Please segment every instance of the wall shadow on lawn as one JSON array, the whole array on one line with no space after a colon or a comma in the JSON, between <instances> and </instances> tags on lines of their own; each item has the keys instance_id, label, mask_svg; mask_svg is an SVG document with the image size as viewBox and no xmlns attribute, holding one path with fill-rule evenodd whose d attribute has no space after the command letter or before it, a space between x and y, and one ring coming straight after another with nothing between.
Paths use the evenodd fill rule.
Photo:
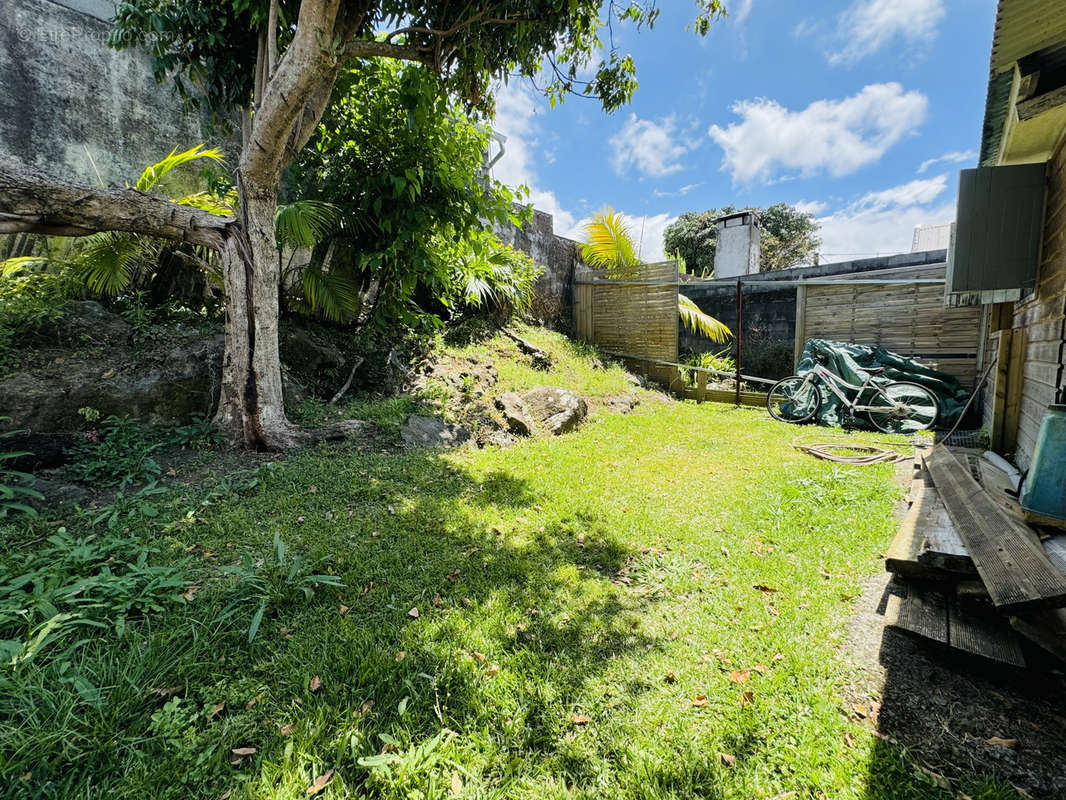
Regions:
<instances>
[{"instance_id":1,"label":"wall shadow on lawn","mask_svg":"<svg viewBox=\"0 0 1066 800\"><path fill-rule=\"evenodd\" d=\"M220 612L232 602L232 585L209 573L195 602L133 624L122 642L102 639L86 651L87 667L106 692L96 709L70 696L42 709L28 696L13 724L35 728L9 763L9 774L33 773L18 789L36 797L71 797L106 791L111 797L204 797L213 800L249 780L260 794L305 780L310 770L335 769L345 790L392 798L422 788L452 771L433 759L393 784L356 762L383 750L382 733L393 738L401 755L445 730L492 740L486 753L506 754L509 762L482 764L484 784L503 788L517 775L549 774L571 787L593 781L595 770L566 741L576 730L572 714L593 713L587 688L617 659L658 647L658 641L638 631L647 604L614 579L636 554L602 520L588 513L541 525L522 517L551 502L510 472L495 471L480 478L431 451L385 458L337 448L329 460L298 455L270 471L253 494L203 511L205 524L178 529L176 545L220 553L215 567L234 562L243 548L264 555L276 529L291 549L318 559L344 579L346 590L317 589L313 601L270 609L253 643L245 639L254 604L242 604L225 619ZM169 699L152 691L169 686L190 718L165 735L151 721ZM233 759L232 749L253 747L255 756ZM634 685L623 690L634 695L649 687ZM454 745L446 743L440 753L455 755ZM313 675L323 684L312 692Z\"/></svg>"},{"instance_id":2,"label":"wall shadow on lawn","mask_svg":"<svg viewBox=\"0 0 1066 800\"><path fill-rule=\"evenodd\" d=\"M1018 796L1012 786L1039 798L1066 797L1066 684L1059 664L1056 668L1047 655L1034 648L1026 648L1028 670L1021 670L950 650L892 628L884 628L877 656L885 678L877 721L878 741L869 762L868 800L887 800L903 797L941 798L946 797L1002 798ZM991 737L1017 740L1014 748L988 743ZM881 613L892 586L881 600Z\"/></svg>"}]
</instances>

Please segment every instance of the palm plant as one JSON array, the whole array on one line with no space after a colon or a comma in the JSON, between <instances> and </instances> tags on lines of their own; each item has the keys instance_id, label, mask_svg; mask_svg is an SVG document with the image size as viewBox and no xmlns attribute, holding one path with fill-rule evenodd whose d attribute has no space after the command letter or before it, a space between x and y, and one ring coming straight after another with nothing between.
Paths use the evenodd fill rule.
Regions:
<instances>
[{"instance_id":1,"label":"palm plant","mask_svg":"<svg viewBox=\"0 0 1066 800\"><path fill-rule=\"evenodd\" d=\"M608 207L605 211L597 213L585 227L586 242L582 244L582 256L585 263L592 267L606 270L610 277L625 277L641 264L628 227L622 214ZM702 334L714 342L723 343L732 335L731 330L722 322L704 312L687 296L678 294L678 310L682 324L695 333Z\"/></svg>"}]
</instances>

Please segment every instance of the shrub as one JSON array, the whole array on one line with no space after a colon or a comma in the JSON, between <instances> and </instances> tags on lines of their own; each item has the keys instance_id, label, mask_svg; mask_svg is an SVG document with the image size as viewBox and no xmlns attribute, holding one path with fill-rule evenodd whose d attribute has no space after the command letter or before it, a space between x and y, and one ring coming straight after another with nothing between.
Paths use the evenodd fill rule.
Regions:
<instances>
[{"instance_id":1,"label":"shrub","mask_svg":"<svg viewBox=\"0 0 1066 800\"><path fill-rule=\"evenodd\" d=\"M102 486L119 486L123 488L149 479L160 473L160 466L150 455L162 446L163 442L154 439L144 427L127 416L120 417L112 415L103 420L98 428L87 433L86 438L73 449L73 462L70 467L71 476L82 482Z\"/></svg>"}]
</instances>

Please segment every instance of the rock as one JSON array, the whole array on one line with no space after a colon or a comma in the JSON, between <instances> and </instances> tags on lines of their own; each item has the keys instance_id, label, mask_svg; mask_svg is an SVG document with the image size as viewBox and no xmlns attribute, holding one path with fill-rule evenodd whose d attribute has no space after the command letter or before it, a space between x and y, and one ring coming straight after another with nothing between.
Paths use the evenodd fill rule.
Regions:
<instances>
[{"instance_id":1,"label":"rock","mask_svg":"<svg viewBox=\"0 0 1066 800\"><path fill-rule=\"evenodd\" d=\"M543 386L532 389L522 394L521 398L524 402L535 422L553 435L560 435L575 429L587 416L588 411L586 402L577 394L567 389Z\"/></svg>"},{"instance_id":2,"label":"rock","mask_svg":"<svg viewBox=\"0 0 1066 800\"><path fill-rule=\"evenodd\" d=\"M501 448L501 449L510 447L517 443L518 439L516 436L495 426L489 426L478 430L477 439L478 446L482 448L493 446Z\"/></svg>"},{"instance_id":3,"label":"rock","mask_svg":"<svg viewBox=\"0 0 1066 800\"><path fill-rule=\"evenodd\" d=\"M412 448L427 447L456 447L470 439L470 433L464 428L444 421L439 418L411 415L406 421L401 430L401 437L405 445Z\"/></svg>"},{"instance_id":4,"label":"rock","mask_svg":"<svg viewBox=\"0 0 1066 800\"><path fill-rule=\"evenodd\" d=\"M0 453L25 452L30 454L3 461L2 466L16 471L29 472L61 466L69 460L69 452L74 446L77 440L74 436L66 434L34 433L17 431L0 439Z\"/></svg>"},{"instance_id":5,"label":"rock","mask_svg":"<svg viewBox=\"0 0 1066 800\"><path fill-rule=\"evenodd\" d=\"M624 394L610 396L605 399L604 406L615 412L625 414L630 413L639 403L639 399L633 392L628 392Z\"/></svg>"},{"instance_id":6,"label":"rock","mask_svg":"<svg viewBox=\"0 0 1066 800\"><path fill-rule=\"evenodd\" d=\"M283 361L293 366L301 375L312 376L320 372L341 370L347 360L341 350L331 343L322 341L303 328L294 328L287 332L282 342L281 353Z\"/></svg>"},{"instance_id":7,"label":"rock","mask_svg":"<svg viewBox=\"0 0 1066 800\"><path fill-rule=\"evenodd\" d=\"M411 375L410 369L395 349L389 351L385 361L382 389L388 395L397 394L404 391L410 381Z\"/></svg>"},{"instance_id":8,"label":"rock","mask_svg":"<svg viewBox=\"0 0 1066 800\"><path fill-rule=\"evenodd\" d=\"M0 417L11 417L1 423L5 429L26 429L39 432L80 430L85 424L77 409L88 407L97 409L102 415L130 415L150 424L173 424L185 421L194 413L209 414L218 398L224 337L218 335L181 341L143 367L124 360L109 360L68 358L42 372L20 372L0 380Z\"/></svg>"},{"instance_id":9,"label":"rock","mask_svg":"<svg viewBox=\"0 0 1066 800\"><path fill-rule=\"evenodd\" d=\"M91 498L91 492L84 487L58 480L41 478L35 476L28 480L21 481L22 485L39 492L44 495L43 499L31 498L20 498L20 502L24 502L38 511L69 505L83 504Z\"/></svg>"},{"instance_id":10,"label":"rock","mask_svg":"<svg viewBox=\"0 0 1066 800\"><path fill-rule=\"evenodd\" d=\"M125 342L129 336L131 329L128 323L120 316L107 310L101 303L89 300L71 302L66 306L57 326L60 337L73 341L114 342Z\"/></svg>"},{"instance_id":11,"label":"rock","mask_svg":"<svg viewBox=\"0 0 1066 800\"><path fill-rule=\"evenodd\" d=\"M497 398L495 402L495 407L501 411L508 429L511 433L521 436L532 436L536 427L529 409L522 397L515 392L507 392Z\"/></svg>"}]
</instances>

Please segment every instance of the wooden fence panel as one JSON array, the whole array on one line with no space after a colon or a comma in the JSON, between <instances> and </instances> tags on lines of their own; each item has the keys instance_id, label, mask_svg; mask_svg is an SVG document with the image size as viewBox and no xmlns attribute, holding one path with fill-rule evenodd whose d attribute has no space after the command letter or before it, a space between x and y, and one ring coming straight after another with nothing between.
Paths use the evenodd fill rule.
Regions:
<instances>
[{"instance_id":1,"label":"wooden fence panel","mask_svg":"<svg viewBox=\"0 0 1066 800\"><path fill-rule=\"evenodd\" d=\"M623 276L580 267L575 280L575 319L578 338L608 351L668 362L677 362L679 333L678 298L678 266L676 262L637 265ZM677 368L633 360L628 366L668 386L678 379Z\"/></svg>"}]
</instances>

